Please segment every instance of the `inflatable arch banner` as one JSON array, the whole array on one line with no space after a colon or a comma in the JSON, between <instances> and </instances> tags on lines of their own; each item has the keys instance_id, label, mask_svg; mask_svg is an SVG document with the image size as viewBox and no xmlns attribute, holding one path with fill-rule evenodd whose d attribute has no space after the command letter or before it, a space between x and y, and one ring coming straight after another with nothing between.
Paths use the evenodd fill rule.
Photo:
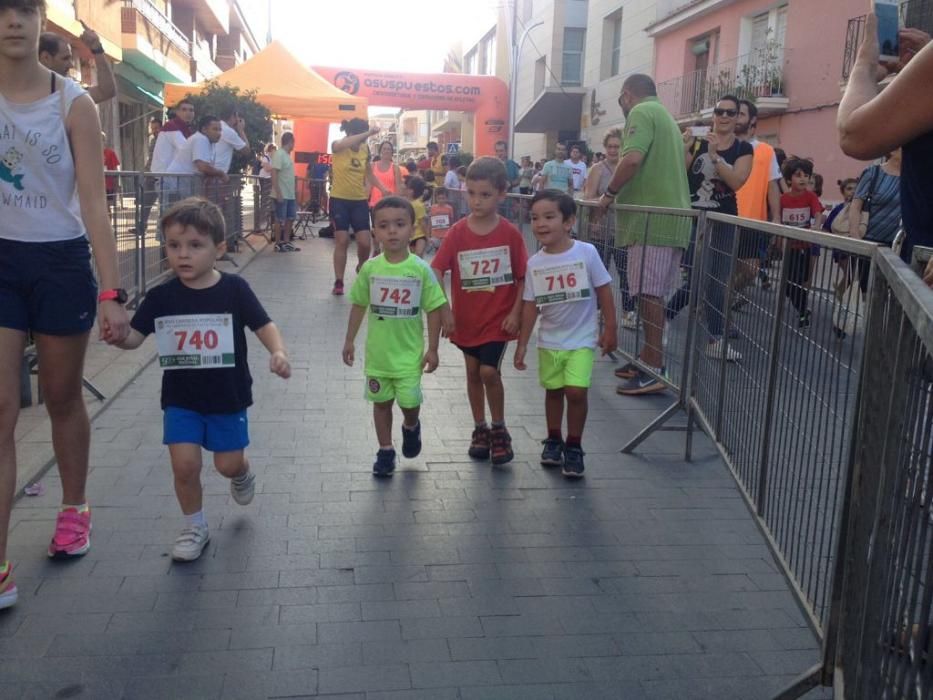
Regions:
<instances>
[{"instance_id":1,"label":"inflatable arch banner","mask_svg":"<svg viewBox=\"0 0 933 700\"><path fill-rule=\"evenodd\" d=\"M450 73L418 74L312 66L313 71L349 94L366 98L370 104L391 106L406 109L464 111L474 113L474 155L494 155L495 141L508 140L509 91L506 84L497 77Z\"/></svg>"}]
</instances>

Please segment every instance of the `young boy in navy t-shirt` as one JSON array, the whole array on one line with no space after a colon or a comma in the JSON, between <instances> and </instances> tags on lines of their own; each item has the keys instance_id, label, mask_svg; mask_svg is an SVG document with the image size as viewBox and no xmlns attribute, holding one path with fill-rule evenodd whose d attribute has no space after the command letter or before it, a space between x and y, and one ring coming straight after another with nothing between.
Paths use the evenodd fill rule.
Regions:
<instances>
[{"instance_id":1,"label":"young boy in navy t-shirt","mask_svg":"<svg viewBox=\"0 0 933 700\"><path fill-rule=\"evenodd\" d=\"M130 336L118 345L124 349L136 349L150 333L155 333L163 375L161 401L164 414L164 442L169 448L177 497L185 518L185 526L174 545L172 556L175 561L196 561L209 541L209 531L202 507L201 448L213 452L215 469L231 481L232 499L242 506L252 502L256 482L243 449L249 444L246 408L252 404L252 380L247 363L247 346L244 328L250 327L270 353L270 371L286 379L292 371L280 333L244 279L216 271L213 264L225 251L225 223L219 207L201 198L188 198L173 206L161 220L167 256L175 278L149 291L132 319Z\"/></svg>"}]
</instances>

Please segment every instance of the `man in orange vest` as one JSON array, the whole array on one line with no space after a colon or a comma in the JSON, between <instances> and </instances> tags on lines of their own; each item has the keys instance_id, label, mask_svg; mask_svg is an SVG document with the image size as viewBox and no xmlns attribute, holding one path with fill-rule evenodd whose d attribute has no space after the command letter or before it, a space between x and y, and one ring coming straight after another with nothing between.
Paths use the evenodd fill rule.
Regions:
<instances>
[{"instance_id":1,"label":"man in orange vest","mask_svg":"<svg viewBox=\"0 0 933 700\"><path fill-rule=\"evenodd\" d=\"M769 144L759 141L756 137L758 114L757 106L747 100L740 100L735 132L737 138L750 143L754 149L753 169L744 186L737 191L738 212L740 217L780 223L780 181L781 175L774 149ZM742 264L737 274L736 289L742 290L752 281L759 266L759 256L762 249L767 250L769 238L766 234L753 235L748 233L742 238L739 253ZM761 283L763 287L769 286L766 276Z\"/></svg>"}]
</instances>

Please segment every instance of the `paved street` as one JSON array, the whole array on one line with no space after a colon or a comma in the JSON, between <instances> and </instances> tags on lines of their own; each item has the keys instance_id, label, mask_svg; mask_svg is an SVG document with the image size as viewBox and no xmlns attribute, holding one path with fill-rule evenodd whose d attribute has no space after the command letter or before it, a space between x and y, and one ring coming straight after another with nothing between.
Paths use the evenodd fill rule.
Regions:
<instances>
[{"instance_id":1,"label":"paved street","mask_svg":"<svg viewBox=\"0 0 933 700\"><path fill-rule=\"evenodd\" d=\"M345 368L339 357L350 302L331 297L330 240L312 240L293 256L265 251L243 272L287 337L295 372L287 383L267 373L265 352L253 337L250 344L256 403L251 412L251 460L258 477L258 496L247 508L234 505L224 480L205 469L205 505L213 540L200 562L173 565L168 554L182 523L162 438L158 367L150 365L94 422L89 496L94 513L93 548L84 559L62 564L44 558L60 493L54 473L45 477L46 496L20 499L14 511L10 558L16 563L21 603L0 615L0 695L4 698L339 698L344 700L633 699L764 699L819 660L817 645L723 464L706 438L697 434L694 463L684 464L682 434L655 434L633 455L619 455L619 446L668 404L667 398L628 399L616 396L611 361L598 362L584 447L587 453L587 479L573 484L536 463L544 433L543 396L535 375L504 367L508 411L517 459L501 470L465 458L471 427L459 352L442 341L442 366L425 380L424 451L416 461L402 461L394 479L376 482L371 475L375 438L360 367Z\"/></svg>"}]
</instances>

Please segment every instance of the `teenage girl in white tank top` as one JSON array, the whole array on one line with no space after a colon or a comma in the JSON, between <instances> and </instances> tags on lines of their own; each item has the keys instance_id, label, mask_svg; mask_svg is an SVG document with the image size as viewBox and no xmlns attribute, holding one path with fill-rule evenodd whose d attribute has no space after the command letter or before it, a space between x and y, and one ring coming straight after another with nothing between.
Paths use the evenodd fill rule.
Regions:
<instances>
[{"instance_id":1,"label":"teenage girl in white tank top","mask_svg":"<svg viewBox=\"0 0 933 700\"><path fill-rule=\"evenodd\" d=\"M82 396L82 369L97 301L89 260L87 239L93 250L101 290L116 290L120 285L114 238L109 224L104 186L100 121L91 98L74 82L52 74L38 62L38 39L44 23L44 0L0 0L0 249L0 444L0 609L16 602L16 591L6 553L16 469L14 432L19 406L21 362L29 331L32 335L39 355L39 379L52 423L53 445L62 483L63 504L48 555L65 557L83 554L89 546L90 517L85 498L89 447L89 423ZM115 300L100 302L97 312L101 336L109 342L121 341L128 333L128 317L122 305Z\"/></svg>"}]
</instances>

